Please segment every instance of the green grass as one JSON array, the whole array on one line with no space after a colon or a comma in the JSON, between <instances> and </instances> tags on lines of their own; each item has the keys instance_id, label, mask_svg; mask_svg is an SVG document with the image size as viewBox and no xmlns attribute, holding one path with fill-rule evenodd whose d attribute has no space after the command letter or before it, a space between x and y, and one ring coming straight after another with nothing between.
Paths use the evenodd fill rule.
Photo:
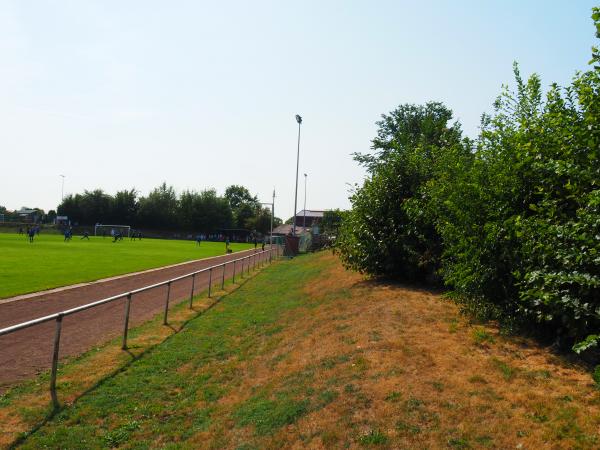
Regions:
<instances>
[{"instance_id":1,"label":"green grass","mask_svg":"<svg viewBox=\"0 0 600 450\"><path fill-rule=\"evenodd\" d=\"M491 345L485 352L472 352L472 330L460 326L457 355L470 355L461 362L468 365L473 353L482 355L455 377L449 376L460 367L439 364L432 379L431 359L418 356L428 352L421 328L406 330L415 335L410 355L405 355L404 347L390 346L387 337L395 322L377 322L380 310L369 316L381 331L379 341L373 341L373 333L361 312L381 299L380 294L365 298L366 289L358 285L349 296L346 287L357 278L342 271L334 256L324 252L281 261L248 279L210 308L186 322L182 330L148 346L134 358L123 351L127 363L95 380L74 402L67 395L74 379L71 375L92 363L65 362L59 370L58 393L64 408L38 428L32 427L42 419L27 418L18 448L128 448L209 449L316 448L322 445L326 448L513 448L526 436L531 449L555 442L559 448L598 448L599 400L596 390L585 386L576 390L562 382L560 371L540 366L536 358L529 371L525 360L514 361ZM26 415L33 388L47 389L47 373L23 387L16 388L0 399L0 422L9 431L15 414ZM548 394L534 394L530 383L547 384ZM355 344L340 344L340 337L354 331ZM351 328L339 330L337 320L348 322L354 317ZM389 304L396 308L399 295L392 290ZM430 345L435 348L444 340L436 338ZM508 346L501 335L496 338L500 344ZM160 327L160 315L153 325ZM423 314L420 304L414 311Z\"/></svg>"},{"instance_id":2,"label":"green grass","mask_svg":"<svg viewBox=\"0 0 600 450\"><path fill-rule=\"evenodd\" d=\"M23 442L23 448L103 448L135 443L136 448L162 447L168 442L183 442L215 425L215 413L219 407L219 399L231 392L242 374L239 367L242 362L267 350L259 344L265 339L278 339L271 331L282 314L301 305L305 299L300 289L305 281L318 275L322 266L309 257L281 263L266 269L264 274L242 286L204 314L190 321L183 331L174 335L130 365L127 370L105 380L95 389L61 412ZM313 378L312 371L296 374L273 393L259 388L254 395L238 404L234 409L231 418L236 427L251 427L257 436L268 434L294 422L307 413L324 407L336 398L337 392L325 390L309 390L306 384ZM214 446L218 448L218 431L214 436ZM277 273L277 283L273 283L272 272Z\"/></svg>"},{"instance_id":3,"label":"green grass","mask_svg":"<svg viewBox=\"0 0 600 450\"><path fill-rule=\"evenodd\" d=\"M138 271L191 260L224 254L224 243L214 242L203 242L199 248L194 241L147 239L131 242L128 238L114 244L110 238L90 237L89 241L81 240L79 236L74 236L71 242L64 242L61 236L45 234L41 233L31 245L25 236L14 234L0 234L0 299L21 294ZM251 248L251 244L241 244L233 243L231 248L236 251Z\"/></svg>"}]
</instances>

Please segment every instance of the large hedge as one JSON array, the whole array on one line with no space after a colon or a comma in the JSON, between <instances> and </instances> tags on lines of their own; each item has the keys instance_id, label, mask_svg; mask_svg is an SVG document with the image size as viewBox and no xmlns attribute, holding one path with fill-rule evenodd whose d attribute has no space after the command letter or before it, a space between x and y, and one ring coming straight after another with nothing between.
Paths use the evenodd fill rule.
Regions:
<instances>
[{"instance_id":1,"label":"large hedge","mask_svg":"<svg viewBox=\"0 0 600 450\"><path fill-rule=\"evenodd\" d=\"M483 117L481 133L473 143L461 137L459 124L448 125L452 112L439 103L422 106L403 105L379 122L380 131L372 143L377 153L369 156L358 155L357 160L368 167L369 177L351 197L352 208L342 226L338 246L345 265L369 274L417 279L440 277L472 311L510 323L529 324L580 351L598 344L600 336L600 55L594 47L590 70L576 75L568 87L551 86L544 96L539 77L535 75L524 81L515 65L516 91L505 88L495 103L493 115ZM593 19L600 34L600 9L594 8Z\"/></svg>"}]
</instances>

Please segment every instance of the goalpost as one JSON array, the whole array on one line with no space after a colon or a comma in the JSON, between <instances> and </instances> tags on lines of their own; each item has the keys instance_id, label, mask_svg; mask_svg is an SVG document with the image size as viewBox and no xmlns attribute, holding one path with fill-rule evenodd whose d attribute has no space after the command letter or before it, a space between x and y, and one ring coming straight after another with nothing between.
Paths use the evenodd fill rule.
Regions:
<instances>
[{"instance_id":1,"label":"goalpost","mask_svg":"<svg viewBox=\"0 0 600 450\"><path fill-rule=\"evenodd\" d=\"M111 225L95 224L94 235L97 236L106 236L113 237L115 233L119 233L123 236L130 237L131 226L125 225Z\"/></svg>"}]
</instances>

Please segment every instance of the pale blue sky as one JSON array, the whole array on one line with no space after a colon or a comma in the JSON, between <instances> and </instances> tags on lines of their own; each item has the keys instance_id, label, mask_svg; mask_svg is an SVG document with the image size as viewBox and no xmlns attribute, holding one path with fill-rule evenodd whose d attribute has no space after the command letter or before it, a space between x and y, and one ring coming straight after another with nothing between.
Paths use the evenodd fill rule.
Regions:
<instances>
[{"instance_id":1,"label":"pale blue sky","mask_svg":"<svg viewBox=\"0 0 600 450\"><path fill-rule=\"evenodd\" d=\"M405 1L303 2L99 1L0 1L0 145L1 151L0 204L14 210L24 205L52 209L60 202L60 174L66 174L65 193L101 188L110 193L133 186L144 194L164 180L180 190L215 187L221 193L228 184L244 184L263 201L269 201L274 185L277 191L276 214L285 219L293 214L293 203L297 130L294 114L303 115L299 199L299 210L304 201L302 173L308 172L308 208L348 208L346 183L360 182L365 174L350 157L351 153L368 151L380 115L405 102L443 101L453 109L468 135L475 137L481 113L489 110L503 83L512 82L512 61L519 61L524 75L539 72L545 85L555 81L566 85L576 70L585 69L595 42L590 1Z\"/></svg>"}]
</instances>

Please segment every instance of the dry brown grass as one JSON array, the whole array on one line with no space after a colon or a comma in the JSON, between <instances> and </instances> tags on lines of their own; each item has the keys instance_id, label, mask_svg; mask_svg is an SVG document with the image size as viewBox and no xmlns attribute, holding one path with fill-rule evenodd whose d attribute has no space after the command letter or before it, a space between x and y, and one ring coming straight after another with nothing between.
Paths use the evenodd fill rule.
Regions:
<instances>
[{"instance_id":1,"label":"dry brown grass","mask_svg":"<svg viewBox=\"0 0 600 450\"><path fill-rule=\"evenodd\" d=\"M259 357L247 361L240 367L242 376L237 387L220 400L220 416L225 420L234 405L239 404L261 389L274 393L283 390L291 376L311 369L314 375L304 383L314 391L331 390L338 396L322 409L317 409L271 436L255 437L251 428L238 429L229 421L214 420L215 426L197 441L219 434L225 435L229 447L234 448L242 442L254 441L259 448L353 448L368 444L375 433L384 448L518 448L541 449L600 448L600 397L588 373L526 339L502 337L493 326L473 327L459 315L456 306L432 292L404 286L366 281L359 275L344 270L334 256L322 254L331 263L320 277L304 289L309 300L304 308L290 313L275 346L266 338Z\"/></svg>"},{"instance_id":2,"label":"dry brown grass","mask_svg":"<svg viewBox=\"0 0 600 450\"><path fill-rule=\"evenodd\" d=\"M335 256L325 253L308 257L323 271L306 285L301 306L285 310L274 323L231 336L239 352L176 368L191 378L211 374L211 386L222 389L223 396L213 401L198 393L194 411L186 411L186 421L197 411L210 411L206 429L187 437L183 448L325 449L376 446L383 448L512 448L545 449L600 448L600 394L586 371L526 339L502 337L494 326L473 326L458 314L457 307L434 292L401 285L369 281L357 274L344 270ZM260 433L256 424L242 425L239 411L262 395L274 404L306 400L307 407L285 426L275 425ZM60 379L81 387L74 389L64 387L61 395L69 400L107 374L123 355L115 344L83 361L79 374L63 374ZM154 327L131 340L134 353L150 347L173 331L164 327ZM28 424L0 409L3 429ZM156 446L166 445L169 438L149 429L137 437L151 438ZM222 303L213 310L217 316L226 305ZM188 317L182 309L180 324Z\"/></svg>"}]
</instances>

